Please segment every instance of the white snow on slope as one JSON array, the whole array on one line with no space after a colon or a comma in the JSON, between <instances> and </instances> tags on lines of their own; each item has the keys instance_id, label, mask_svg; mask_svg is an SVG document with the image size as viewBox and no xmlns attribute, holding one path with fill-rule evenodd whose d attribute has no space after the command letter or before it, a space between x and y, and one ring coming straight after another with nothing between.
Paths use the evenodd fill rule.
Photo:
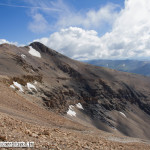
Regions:
<instances>
[{"instance_id":1,"label":"white snow on slope","mask_svg":"<svg viewBox=\"0 0 150 150\"><path fill-rule=\"evenodd\" d=\"M19 88L20 93L21 92L25 92L24 91L22 87L21 84L17 83L18 82L13 81L14 87L15 85L18 89Z\"/></svg>"},{"instance_id":2,"label":"white snow on slope","mask_svg":"<svg viewBox=\"0 0 150 150\"><path fill-rule=\"evenodd\" d=\"M84 110L81 104L82 103L78 103L77 105L76 103L76 107L80 109L83 109Z\"/></svg>"},{"instance_id":3,"label":"white snow on slope","mask_svg":"<svg viewBox=\"0 0 150 150\"><path fill-rule=\"evenodd\" d=\"M126 117L126 116L123 112L119 112L122 116Z\"/></svg>"},{"instance_id":4,"label":"white snow on slope","mask_svg":"<svg viewBox=\"0 0 150 150\"><path fill-rule=\"evenodd\" d=\"M32 84L31 83L27 83L27 87L31 92L33 88L35 90L37 91L36 87Z\"/></svg>"},{"instance_id":5,"label":"white snow on slope","mask_svg":"<svg viewBox=\"0 0 150 150\"><path fill-rule=\"evenodd\" d=\"M37 84L37 81L34 81L34 84Z\"/></svg>"},{"instance_id":6,"label":"white snow on slope","mask_svg":"<svg viewBox=\"0 0 150 150\"><path fill-rule=\"evenodd\" d=\"M14 85L10 85L10 89L11 88L15 89Z\"/></svg>"},{"instance_id":7,"label":"white snow on slope","mask_svg":"<svg viewBox=\"0 0 150 150\"><path fill-rule=\"evenodd\" d=\"M41 54L36 50L33 48L31 47L33 46L29 46L29 50L30 48L29 53L33 56L41 58Z\"/></svg>"},{"instance_id":8,"label":"white snow on slope","mask_svg":"<svg viewBox=\"0 0 150 150\"><path fill-rule=\"evenodd\" d=\"M26 55L22 54L21 55L21 56L24 60L26 57Z\"/></svg>"},{"instance_id":9,"label":"white snow on slope","mask_svg":"<svg viewBox=\"0 0 150 150\"><path fill-rule=\"evenodd\" d=\"M74 106L70 105L69 108L69 110L67 112L68 115L72 116L76 116L76 113L73 109Z\"/></svg>"}]
</instances>

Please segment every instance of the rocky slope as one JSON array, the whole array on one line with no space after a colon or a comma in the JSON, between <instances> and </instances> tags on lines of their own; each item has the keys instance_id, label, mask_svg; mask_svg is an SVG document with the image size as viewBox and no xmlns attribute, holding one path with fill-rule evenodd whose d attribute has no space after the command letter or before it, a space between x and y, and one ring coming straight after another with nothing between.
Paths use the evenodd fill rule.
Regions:
<instances>
[{"instance_id":1,"label":"rocky slope","mask_svg":"<svg viewBox=\"0 0 150 150\"><path fill-rule=\"evenodd\" d=\"M62 55L38 42L30 43L30 46L21 47L17 47L13 45L4 44L0 45L0 75L1 83L0 81L1 89L0 112L9 115L8 118L12 116L24 122L21 124L29 123L34 133L34 124L36 124L37 128L41 126L49 131L56 126L66 131L71 130L71 135L69 139L77 136L83 139L87 136L83 131L87 132L92 138L97 132L101 132L98 129L109 132L119 136L125 135L150 140L150 134L147 129L149 128L150 120L150 97L149 93L150 89L150 78L138 75L134 75L100 67L98 67L86 64L73 60ZM35 139L39 136L36 130L36 134ZM97 144L92 144L96 146L100 146L96 141ZM23 137L24 131L20 131L22 134ZM85 141L90 142L90 138ZM80 134L76 131L82 131ZM49 130L48 126L52 126Z\"/></svg>"}]
</instances>

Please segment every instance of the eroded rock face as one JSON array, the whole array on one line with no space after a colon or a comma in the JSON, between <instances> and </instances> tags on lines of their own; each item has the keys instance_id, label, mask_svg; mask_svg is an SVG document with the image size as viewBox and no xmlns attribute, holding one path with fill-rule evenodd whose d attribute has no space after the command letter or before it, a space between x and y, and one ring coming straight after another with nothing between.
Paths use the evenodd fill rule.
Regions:
<instances>
[{"instance_id":1,"label":"eroded rock face","mask_svg":"<svg viewBox=\"0 0 150 150\"><path fill-rule=\"evenodd\" d=\"M148 118L150 114L150 97L149 93L150 89L150 78L137 75L131 75L131 74L94 66L75 61L62 55L38 42L34 42L29 45L39 52L41 56L41 58L34 57L28 53L30 47L18 47L5 44L0 46L1 57L0 62L2 69L0 69L0 74L7 75L9 79L5 80L8 85L12 85L13 81L17 82L22 85L25 90L22 94L27 95L31 95L35 98L40 99L45 108L52 110L57 113L66 114L67 111L70 105L74 105L80 103L83 105L84 109L83 113L90 117L92 119L101 121L110 127L117 128L116 121L112 118L115 116L108 115L107 111L108 112L115 111L133 111L133 106L137 107L146 114L146 118ZM26 86L28 82L35 83L33 82L37 81L36 87L37 91L28 91ZM26 57L21 57L21 55L25 55Z\"/></svg>"}]
</instances>

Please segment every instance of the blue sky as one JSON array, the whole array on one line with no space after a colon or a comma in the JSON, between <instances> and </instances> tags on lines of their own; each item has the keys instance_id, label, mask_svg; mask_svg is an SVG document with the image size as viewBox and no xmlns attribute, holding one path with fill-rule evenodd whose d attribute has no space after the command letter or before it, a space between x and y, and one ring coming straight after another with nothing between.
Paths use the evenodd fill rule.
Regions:
<instances>
[{"instance_id":1,"label":"blue sky","mask_svg":"<svg viewBox=\"0 0 150 150\"><path fill-rule=\"evenodd\" d=\"M11 43L20 45L23 44L27 44L33 41L38 41L72 58L81 60L82 59L137 59L150 58L150 18L149 20L150 12L150 0L0 0L0 43Z\"/></svg>"},{"instance_id":2,"label":"blue sky","mask_svg":"<svg viewBox=\"0 0 150 150\"><path fill-rule=\"evenodd\" d=\"M35 39L47 36L52 33L55 32L61 28L62 27L57 28L44 32L45 31L38 33L39 32L34 32L30 30L29 25L33 20L32 15L32 11L36 11L41 13L46 19L49 24L55 24L56 19L57 15L57 12L53 11L49 12L49 14L46 13L42 7L38 2L36 5L37 0L34 0L34 3L29 0L1 0L0 5L0 17L1 19L0 24L1 28L0 33L0 37L9 40L7 41L12 41L20 43L25 44L34 40ZM99 8L104 6L108 4L109 3L113 3L118 5L123 8L124 1L123 0L119 0L119 4L117 0L64 0L62 2L75 12L82 12L84 13L92 9L94 10L98 10ZM55 2L56 1L48 0L43 0L43 2L48 3L49 3L49 5L44 7L52 8L51 2ZM109 30L109 25L102 30L106 31ZM100 35L102 31L99 33ZM38 7L40 8L35 8ZM53 15L55 16L54 18Z\"/></svg>"}]
</instances>

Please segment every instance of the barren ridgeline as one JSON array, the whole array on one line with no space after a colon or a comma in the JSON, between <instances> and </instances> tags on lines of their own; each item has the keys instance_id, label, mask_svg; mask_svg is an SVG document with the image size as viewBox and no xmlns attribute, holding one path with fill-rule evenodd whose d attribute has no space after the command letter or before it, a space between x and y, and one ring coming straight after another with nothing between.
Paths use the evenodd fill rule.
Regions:
<instances>
[{"instance_id":1,"label":"barren ridgeline","mask_svg":"<svg viewBox=\"0 0 150 150\"><path fill-rule=\"evenodd\" d=\"M150 121L150 97L149 93L150 89L150 78L133 74L120 72L115 70L98 67L76 61L69 58L37 42L33 42L29 46L21 47L17 47L13 45L5 44L0 45L0 110L1 124L0 137L1 141L35 141L35 149L95 149L130 149L150 149L149 143L150 137L149 127Z\"/></svg>"}]
</instances>

